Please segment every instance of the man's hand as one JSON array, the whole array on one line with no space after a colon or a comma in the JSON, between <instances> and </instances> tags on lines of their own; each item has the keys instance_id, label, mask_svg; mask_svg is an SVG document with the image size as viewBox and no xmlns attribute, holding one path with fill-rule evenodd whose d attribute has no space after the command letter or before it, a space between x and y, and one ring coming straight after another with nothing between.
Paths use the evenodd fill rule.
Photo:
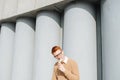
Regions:
<instances>
[{"instance_id":1,"label":"man's hand","mask_svg":"<svg viewBox=\"0 0 120 80\"><path fill-rule=\"evenodd\" d=\"M65 70L64 66L60 63L58 65L58 69L63 72L65 72Z\"/></svg>"}]
</instances>

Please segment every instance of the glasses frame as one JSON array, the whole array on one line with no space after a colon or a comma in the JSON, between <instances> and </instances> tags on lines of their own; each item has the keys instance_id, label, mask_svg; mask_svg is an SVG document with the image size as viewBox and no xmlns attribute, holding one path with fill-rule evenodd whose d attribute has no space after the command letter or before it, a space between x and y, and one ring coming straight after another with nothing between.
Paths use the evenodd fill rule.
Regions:
<instances>
[{"instance_id":1,"label":"glasses frame","mask_svg":"<svg viewBox=\"0 0 120 80\"><path fill-rule=\"evenodd\" d=\"M61 54L62 54L62 51L56 55L54 55L55 58Z\"/></svg>"}]
</instances>

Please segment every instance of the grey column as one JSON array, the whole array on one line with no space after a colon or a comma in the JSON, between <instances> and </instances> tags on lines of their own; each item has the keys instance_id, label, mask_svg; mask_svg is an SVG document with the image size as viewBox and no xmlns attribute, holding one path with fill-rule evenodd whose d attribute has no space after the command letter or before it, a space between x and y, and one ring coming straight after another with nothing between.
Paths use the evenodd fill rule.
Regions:
<instances>
[{"instance_id":1,"label":"grey column","mask_svg":"<svg viewBox=\"0 0 120 80\"><path fill-rule=\"evenodd\" d=\"M34 20L30 18L19 18L16 23L16 27L15 40L14 54L13 63L12 79L13 80L32 80L32 71L33 65L34 49Z\"/></svg>"},{"instance_id":2,"label":"grey column","mask_svg":"<svg viewBox=\"0 0 120 80\"><path fill-rule=\"evenodd\" d=\"M101 17L102 33L102 53L103 61L102 59L103 63L103 80L120 80L120 0L102 0L101 5Z\"/></svg>"},{"instance_id":3,"label":"grey column","mask_svg":"<svg viewBox=\"0 0 120 80\"><path fill-rule=\"evenodd\" d=\"M73 59L78 63L80 74L80 80L97 80L97 61L96 44L96 21L94 15L95 15L94 10L94 9L90 4L80 3L72 3L74 4L70 4L65 10L64 19L64 36L63 40L64 42L63 46L64 52L67 56Z\"/></svg>"},{"instance_id":4,"label":"grey column","mask_svg":"<svg viewBox=\"0 0 120 80\"><path fill-rule=\"evenodd\" d=\"M1 27L0 42L0 80L11 80L11 76L12 66L13 50L14 43L13 45L14 39L14 24L12 23L2 23Z\"/></svg>"},{"instance_id":5,"label":"grey column","mask_svg":"<svg viewBox=\"0 0 120 80\"><path fill-rule=\"evenodd\" d=\"M50 80L52 78L52 74L54 63L54 58L51 53L51 48L55 45L60 45L61 40L60 36L61 34L60 30L61 32L60 24L59 26L60 20L58 13L54 12L46 11L42 11L44 12L40 12L37 16L36 25L35 42L35 59L34 66L35 64L34 69L34 76L33 80Z\"/></svg>"},{"instance_id":6,"label":"grey column","mask_svg":"<svg viewBox=\"0 0 120 80\"><path fill-rule=\"evenodd\" d=\"M97 34L96 32L97 36L96 34L97 40L97 80L102 80L102 45L101 32L101 17L100 8L100 4L96 6L96 30Z\"/></svg>"}]
</instances>

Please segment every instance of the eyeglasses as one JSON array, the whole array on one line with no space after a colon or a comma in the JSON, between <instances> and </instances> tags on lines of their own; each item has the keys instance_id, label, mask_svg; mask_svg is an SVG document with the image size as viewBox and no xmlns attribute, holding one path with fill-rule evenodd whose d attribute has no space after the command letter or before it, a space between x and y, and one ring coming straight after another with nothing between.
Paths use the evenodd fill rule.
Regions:
<instances>
[{"instance_id":1,"label":"eyeglasses","mask_svg":"<svg viewBox=\"0 0 120 80\"><path fill-rule=\"evenodd\" d=\"M56 55L54 55L55 58L61 54L62 52L62 51Z\"/></svg>"}]
</instances>

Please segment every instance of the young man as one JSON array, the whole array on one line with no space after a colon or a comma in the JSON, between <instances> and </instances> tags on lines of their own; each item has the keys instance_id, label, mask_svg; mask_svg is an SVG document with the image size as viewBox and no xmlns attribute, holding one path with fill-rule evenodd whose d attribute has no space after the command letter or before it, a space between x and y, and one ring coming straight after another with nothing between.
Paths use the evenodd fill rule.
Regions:
<instances>
[{"instance_id":1,"label":"young man","mask_svg":"<svg viewBox=\"0 0 120 80\"><path fill-rule=\"evenodd\" d=\"M51 51L52 55L59 61L55 63L54 68L52 79L53 80L79 80L79 72L78 67L76 62L69 58L65 56L63 50L58 46L54 46Z\"/></svg>"}]
</instances>

